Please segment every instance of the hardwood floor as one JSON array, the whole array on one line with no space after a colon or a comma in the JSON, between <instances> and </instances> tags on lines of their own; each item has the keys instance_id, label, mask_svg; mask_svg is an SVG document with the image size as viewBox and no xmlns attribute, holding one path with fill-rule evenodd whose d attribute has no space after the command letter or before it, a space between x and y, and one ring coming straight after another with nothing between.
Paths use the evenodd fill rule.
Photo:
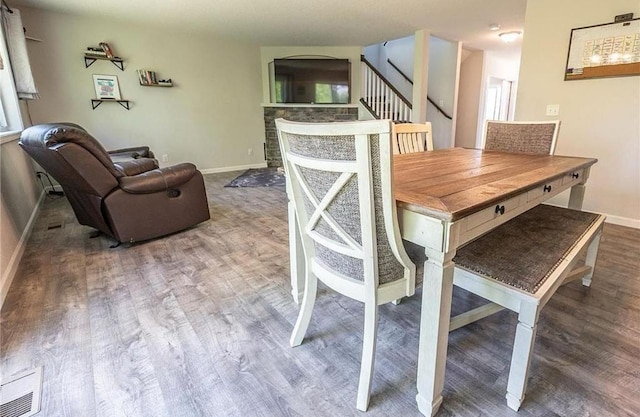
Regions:
<instances>
[{"instance_id":1,"label":"hardwood floor","mask_svg":"<svg viewBox=\"0 0 640 417\"><path fill-rule=\"evenodd\" d=\"M303 345L292 349L288 343L298 310L290 295L285 192L278 188L222 188L239 173L205 175L212 220L175 235L138 244L110 249L111 240L101 237L89 240L90 228L78 225L66 199L46 200L1 313L1 376L44 365L42 416L104 417L111 416L195 417L208 416L363 416L355 407L362 337L363 305L336 294L321 285L312 322ZM450 333L444 401L438 416L640 416L640 231L606 224L592 287L586 290L577 281L560 289L542 312L527 395L518 414L509 409L504 398L516 320L515 314L505 311ZM416 366L421 291L409 300L381 307L376 364L368 416L418 416L415 399ZM479 303L473 295L455 291L454 314Z\"/></svg>"}]
</instances>

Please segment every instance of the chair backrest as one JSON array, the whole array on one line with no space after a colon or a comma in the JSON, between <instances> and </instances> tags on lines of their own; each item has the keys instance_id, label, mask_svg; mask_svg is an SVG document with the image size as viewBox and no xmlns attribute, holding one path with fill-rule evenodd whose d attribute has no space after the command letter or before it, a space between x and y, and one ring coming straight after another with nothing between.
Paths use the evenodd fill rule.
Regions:
<instances>
[{"instance_id":1,"label":"chair backrest","mask_svg":"<svg viewBox=\"0 0 640 417\"><path fill-rule=\"evenodd\" d=\"M408 258L402 244L397 220L396 205L392 190L391 121L384 120L332 123L298 123L277 119L276 124L287 180L288 192L294 204L306 259L317 277L334 290L361 301L376 296L379 285L402 280L404 294L412 295L415 287L415 267Z\"/></svg>"},{"instance_id":2,"label":"chair backrest","mask_svg":"<svg viewBox=\"0 0 640 417\"><path fill-rule=\"evenodd\" d=\"M102 211L102 198L118 186L118 180L123 174L116 169L107 152L99 142L78 125L66 123L36 125L28 128L22 132L19 145L45 170L62 186L79 222L84 225L88 225L113 236Z\"/></svg>"},{"instance_id":3,"label":"chair backrest","mask_svg":"<svg viewBox=\"0 0 640 417\"><path fill-rule=\"evenodd\" d=\"M72 188L82 192L102 197L118 185L117 179L123 176L115 167L107 152L98 141L78 125L67 123L51 123L31 126L23 131L20 138L19 144L28 154L66 189Z\"/></svg>"},{"instance_id":4,"label":"chair backrest","mask_svg":"<svg viewBox=\"0 0 640 417\"><path fill-rule=\"evenodd\" d=\"M554 121L522 121L514 122L492 121L487 121L485 128L484 149L516 153L543 154L554 155L560 124L560 120Z\"/></svg>"},{"instance_id":5,"label":"chair backrest","mask_svg":"<svg viewBox=\"0 0 640 417\"><path fill-rule=\"evenodd\" d=\"M429 151L433 150L432 127L430 122L424 123L406 123L394 124L393 129L393 154L399 154L417 152Z\"/></svg>"}]
</instances>

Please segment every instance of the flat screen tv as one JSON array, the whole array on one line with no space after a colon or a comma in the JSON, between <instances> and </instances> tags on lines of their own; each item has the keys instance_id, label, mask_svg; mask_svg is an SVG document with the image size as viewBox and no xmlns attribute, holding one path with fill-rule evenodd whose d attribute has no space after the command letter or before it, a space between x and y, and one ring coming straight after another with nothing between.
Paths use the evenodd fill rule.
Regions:
<instances>
[{"instance_id":1,"label":"flat screen tv","mask_svg":"<svg viewBox=\"0 0 640 417\"><path fill-rule=\"evenodd\" d=\"M348 104L350 100L350 63L348 59L274 59L274 98L276 103L334 104Z\"/></svg>"}]
</instances>

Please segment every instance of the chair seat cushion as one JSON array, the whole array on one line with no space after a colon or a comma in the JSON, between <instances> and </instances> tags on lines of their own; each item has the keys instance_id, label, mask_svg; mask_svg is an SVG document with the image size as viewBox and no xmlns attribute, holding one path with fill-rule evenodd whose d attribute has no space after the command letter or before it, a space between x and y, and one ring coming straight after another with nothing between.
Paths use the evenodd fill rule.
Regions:
<instances>
[{"instance_id":1,"label":"chair seat cushion","mask_svg":"<svg viewBox=\"0 0 640 417\"><path fill-rule=\"evenodd\" d=\"M601 215L546 205L538 205L472 242L457 251L454 261L457 267L461 267L520 289L530 293L535 293L591 226L599 219Z\"/></svg>"},{"instance_id":2,"label":"chair seat cushion","mask_svg":"<svg viewBox=\"0 0 640 417\"><path fill-rule=\"evenodd\" d=\"M139 158L137 159L133 159L123 160L118 162L114 162L114 166L118 172L120 172L124 176L134 176L151 170L158 169L159 167L157 160L150 158Z\"/></svg>"}]
</instances>

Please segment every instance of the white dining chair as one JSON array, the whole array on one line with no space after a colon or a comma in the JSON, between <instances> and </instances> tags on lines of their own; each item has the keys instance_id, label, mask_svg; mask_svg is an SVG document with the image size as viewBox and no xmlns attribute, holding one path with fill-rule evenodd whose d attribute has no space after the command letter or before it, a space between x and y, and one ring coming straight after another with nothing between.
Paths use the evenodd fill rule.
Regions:
<instances>
[{"instance_id":1,"label":"white dining chair","mask_svg":"<svg viewBox=\"0 0 640 417\"><path fill-rule=\"evenodd\" d=\"M393 130L392 134L393 142L393 154L400 154L416 152L432 151L434 148L432 134L432 126L430 122L424 123L397 123L393 125Z\"/></svg>"},{"instance_id":2,"label":"white dining chair","mask_svg":"<svg viewBox=\"0 0 640 417\"><path fill-rule=\"evenodd\" d=\"M299 123L276 119L276 126L290 193L289 198L293 200L306 264L304 293L299 314L290 341L291 346L300 345L309 327L316 296L318 279L337 292L364 303L364 333L357 401L357 409L365 411L368 407L375 355L378 306L415 293L415 268L405 252L400 235L393 191L391 147L391 121L384 120L332 123Z\"/></svg>"},{"instance_id":3,"label":"white dining chair","mask_svg":"<svg viewBox=\"0 0 640 417\"><path fill-rule=\"evenodd\" d=\"M544 121L496 121L488 120L485 126L484 144L483 148L486 150L493 150L516 153L526 153L554 155L556 144L560 126L560 120Z\"/></svg>"}]
</instances>

